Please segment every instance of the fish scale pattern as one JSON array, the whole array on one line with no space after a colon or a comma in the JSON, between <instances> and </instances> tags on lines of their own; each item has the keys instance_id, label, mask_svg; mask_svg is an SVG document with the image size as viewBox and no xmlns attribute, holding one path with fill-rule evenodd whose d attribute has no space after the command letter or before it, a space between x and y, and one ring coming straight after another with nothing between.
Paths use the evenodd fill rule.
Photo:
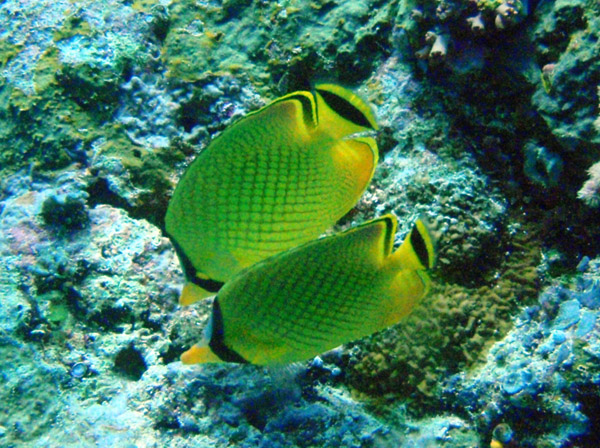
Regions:
<instances>
[{"instance_id":1,"label":"fish scale pattern","mask_svg":"<svg viewBox=\"0 0 600 448\"><path fill-rule=\"evenodd\" d=\"M371 172L377 157L375 147L370 150L358 149L342 139L336 139L326 132L317 128L306 128L299 101L283 101L248 116L216 138L206 150L198 156L181 180L170 204L167 216L167 232L179 245L197 272L219 281L225 281L238 271L263 259L311 240L323 232L351 208L365 188L371 176L358 176L356 170ZM344 164L335 158L338 151L356 151L360 164Z\"/></svg>"},{"instance_id":2,"label":"fish scale pattern","mask_svg":"<svg viewBox=\"0 0 600 448\"><path fill-rule=\"evenodd\" d=\"M258 264L233 280L225 286L219 295L219 301L223 315L226 344L253 362L254 349L259 357L270 357L269 346L275 351L280 350L279 343L293 350L295 356L305 353L307 357L378 330L381 319L380 300L391 280L382 269L382 239L391 237L385 234L385 225L380 221L377 226L363 228L339 237L323 239L306 245ZM254 344L258 339L264 344Z\"/></svg>"},{"instance_id":3,"label":"fish scale pattern","mask_svg":"<svg viewBox=\"0 0 600 448\"><path fill-rule=\"evenodd\" d=\"M319 155L319 149L296 147L289 144L278 147L277 151L259 150L233 167L221 183L219 178L210 174L197 182L195 187L207 193L206 201L210 202L210 193L217 195L219 204L223 204L223 213L219 216L213 215L204 221L207 233L219 241L227 241L229 237L237 238L232 249L252 250L258 251L261 257L281 251L281 245L294 246L322 231L324 227L318 216L334 220L321 192L334 190L331 173L326 160L314 161Z\"/></svg>"}]
</instances>

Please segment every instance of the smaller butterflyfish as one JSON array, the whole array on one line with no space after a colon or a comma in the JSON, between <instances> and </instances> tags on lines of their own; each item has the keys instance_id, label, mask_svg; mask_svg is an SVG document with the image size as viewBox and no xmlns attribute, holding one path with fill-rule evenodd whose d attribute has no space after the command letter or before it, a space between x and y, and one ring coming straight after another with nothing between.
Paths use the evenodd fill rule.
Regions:
<instances>
[{"instance_id":1,"label":"smaller butterflyfish","mask_svg":"<svg viewBox=\"0 0 600 448\"><path fill-rule=\"evenodd\" d=\"M334 224L354 206L370 182L378 159L378 148L372 134L378 129L373 113L367 104L355 94L337 85L320 84L312 91L299 91L285 95L259 110L249 114L228 128L208 145L189 166L179 182L169 203L165 220L167 233L173 243L184 270L187 279L179 303L187 305L217 292L223 284L241 270L261 260L314 239Z\"/></svg>"},{"instance_id":2,"label":"smaller butterflyfish","mask_svg":"<svg viewBox=\"0 0 600 448\"><path fill-rule=\"evenodd\" d=\"M183 363L234 362L261 365L282 365L305 360L341 345L377 332L397 323L412 311L429 289L431 282L426 271L433 266L435 254L433 237L422 220L418 220L400 247L393 252L393 244L398 220L393 215L386 215L341 233L315 240L271 257L243 270L226 283L214 299L211 316L202 341L180 356Z\"/></svg>"}]
</instances>

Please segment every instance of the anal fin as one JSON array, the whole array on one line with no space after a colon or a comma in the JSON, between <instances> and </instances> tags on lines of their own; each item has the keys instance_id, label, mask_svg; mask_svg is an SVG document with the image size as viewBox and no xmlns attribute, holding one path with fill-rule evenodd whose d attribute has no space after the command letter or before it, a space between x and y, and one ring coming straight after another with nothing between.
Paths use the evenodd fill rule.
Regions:
<instances>
[{"instance_id":1,"label":"anal fin","mask_svg":"<svg viewBox=\"0 0 600 448\"><path fill-rule=\"evenodd\" d=\"M194 283L190 282L186 282L182 290L181 294L179 298L179 304L182 306L187 306L192 304L198 301L217 294L214 292L210 292Z\"/></svg>"}]
</instances>

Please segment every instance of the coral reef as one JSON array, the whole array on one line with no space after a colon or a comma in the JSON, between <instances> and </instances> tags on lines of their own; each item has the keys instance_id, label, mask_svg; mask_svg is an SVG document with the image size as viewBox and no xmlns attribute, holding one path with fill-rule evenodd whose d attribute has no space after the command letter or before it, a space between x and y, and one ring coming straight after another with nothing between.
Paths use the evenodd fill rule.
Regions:
<instances>
[{"instance_id":1,"label":"coral reef","mask_svg":"<svg viewBox=\"0 0 600 448\"><path fill-rule=\"evenodd\" d=\"M588 7L585 1L566 1L562 0L554 3L540 5L539 15L543 15L544 19L535 30L537 57L543 67L551 66L550 83L545 87L539 84L532 98L533 105L548 124L551 131L566 149L575 149L588 150L598 155L597 145L600 141L599 137L593 126L597 113L597 80L600 69L597 51L592 43L597 41L600 28L597 5Z\"/></svg>"},{"instance_id":2,"label":"coral reef","mask_svg":"<svg viewBox=\"0 0 600 448\"><path fill-rule=\"evenodd\" d=\"M220 72L245 73L256 83L270 82L285 90L306 87L306 80L332 71L336 77L356 81L369 76L378 55L385 56L394 4L370 0L353 2L351 6L331 2L233 2L221 8L211 4L188 1L171 3L166 12L169 25L164 38L163 54L171 77L188 81L201 81L207 74ZM258 24L260 31L254 30Z\"/></svg>"},{"instance_id":3,"label":"coral reef","mask_svg":"<svg viewBox=\"0 0 600 448\"><path fill-rule=\"evenodd\" d=\"M344 369L352 386L369 394L393 396L399 390L404 395L410 394L424 408L434 394L436 386L450 373L466 369L480 362L492 341L501 339L512 327L510 317L525 304L536 299L538 288L538 274L536 268L539 258L539 249L530 229L521 228L514 233L508 254L493 279L489 278L485 285L477 288L451 284L436 288L423 302L420 308L396 327L350 346L340 362L347 364ZM430 405L437 406L437 398Z\"/></svg>"},{"instance_id":4,"label":"coral reef","mask_svg":"<svg viewBox=\"0 0 600 448\"><path fill-rule=\"evenodd\" d=\"M508 425L511 429L513 443L519 446L565 446L569 445L592 446L598 441L591 427L597 428L598 403L597 396L600 380L597 360L600 348L597 327L600 303L599 259L583 267L586 273L573 279L570 285L554 284L543 291L537 304L524 309L516 319L514 328L504 340L494 345L489 352L486 363L475 371L450 377L443 386L446 403L451 407L471 416L483 432L488 434L498 425Z\"/></svg>"},{"instance_id":5,"label":"coral reef","mask_svg":"<svg viewBox=\"0 0 600 448\"><path fill-rule=\"evenodd\" d=\"M378 103L382 97L386 99L378 110L381 122L395 143L393 148L384 153L374 175L373 182L354 211L350 213L342 223L344 227L381 214L392 212L399 217L398 243L408 232L416 216L425 216L444 236L438 243L438 264L446 279L471 284L480 282L499 262L505 250L502 240L506 229L507 201L492 180L479 170L474 159L451 146L461 144L449 136L451 130L449 120L441 111L436 111L435 118L425 119L417 112L422 89L411 76L407 65L393 57L377 71L370 83L374 103Z\"/></svg>"},{"instance_id":6,"label":"coral reef","mask_svg":"<svg viewBox=\"0 0 600 448\"><path fill-rule=\"evenodd\" d=\"M0 8L0 336L0 446L351 447L598 446L600 263L598 187L600 151L598 107L600 10L597 2L586 0L527 1L507 0L215 1L161 1L5 0ZM418 216L424 216L439 236L435 287L416 313L389 330L322 355L305 365L275 371L234 365L184 367L177 361L184 348L198 341L209 314L210 300L182 310L176 304L183 277L173 248L161 232L166 204L178 178L197 152L235 120L277 97L322 79L347 85L373 104L382 130L377 136L381 157L372 184L356 207L333 230L340 230L391 211L399 217L398 244Z\"/></svg>"},{"instance_id":7,"label":"coral reef","mask_svg":"<svg viewBox=\"0 0 600 448\"><path fill-rule=\"evenodd\" d=\"M540 234L546 251L559 253L562 260L571 260L566 268L571 268L582 255L593 256L599 248L600 235L593 224L598 218L597 209L575 199L585 180L585 172L599 159L598 131L594 125L597 118L597 49L594 44L599 27L597 5L583 0L567 0L554 2L476 2L422 1L408 2L397 11L393 44L402 53L412 52L414 70L421 72L425 80L417 103L428 108L434 103L451 117L449 126L454 137L469 148L482 172L499 183L509 202L518 203L545 225L547 231ZM438 36L444 36L446 50L443 58L431 56L431 49ZM564 227L573 228L572 234L560 236L555 232Z\"/></svg>"},{"instance_id":8,"label":"coral reef","mask_svg":"<svg viewBox=\"0 0 600 448\"><path fill-rule=\"evenodd\" d=\"M524 146L523 151L525 156L524 169L524 173L531 181L540 185L545 188L550 188L558 186L563 167L562 159L557 154L553 153L543 146L540 146L535 140L529 140Z\"/></svg>"}]
</instances>

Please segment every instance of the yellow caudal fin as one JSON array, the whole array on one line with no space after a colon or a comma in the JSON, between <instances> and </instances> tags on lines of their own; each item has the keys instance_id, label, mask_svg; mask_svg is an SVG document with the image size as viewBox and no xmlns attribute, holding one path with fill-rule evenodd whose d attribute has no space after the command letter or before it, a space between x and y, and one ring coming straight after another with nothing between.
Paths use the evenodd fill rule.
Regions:
<instances>
[{"instance_id":1,"label":"yellow caudal fin","mask_svg":"<svg viewBox=\"0 0 600 448\"><path fill-rule=\"evenodd\" d=\"M435 242L427 224L425 223L424 219L420 218L416 222L413 228L409 233L398 250L391 255L390 262L395 269L400 270L408 269L409 270L423 270L432 268L435 261Z\"/></svg>"},{"instance_id":2,"label":"yellow caudal fin","mask_svg":"<svg viewBox=\"0 0 600 448\"><path fill-rule=\"evenodd\" d=\"M212 363L222 363L223 361L215 354L213 352L208 345L194 345L181 355L180 359L183 364Z\"/></svg>"},{"instance_id":3,"label":"yellow caudal fin","mask_svg":"<svg viewBox=\"0 0 600 448\"><path fill-rule=\"evenodd\" d=\"M361 98L350 91L340 86L332 84L319 84L315 86L315 94L317 101L317 112L319 127L333 133L334 138L342 138L357 133L367 131L374 131L378 129L374 114L371 109Z\"/></svg>"}]
</instances>

